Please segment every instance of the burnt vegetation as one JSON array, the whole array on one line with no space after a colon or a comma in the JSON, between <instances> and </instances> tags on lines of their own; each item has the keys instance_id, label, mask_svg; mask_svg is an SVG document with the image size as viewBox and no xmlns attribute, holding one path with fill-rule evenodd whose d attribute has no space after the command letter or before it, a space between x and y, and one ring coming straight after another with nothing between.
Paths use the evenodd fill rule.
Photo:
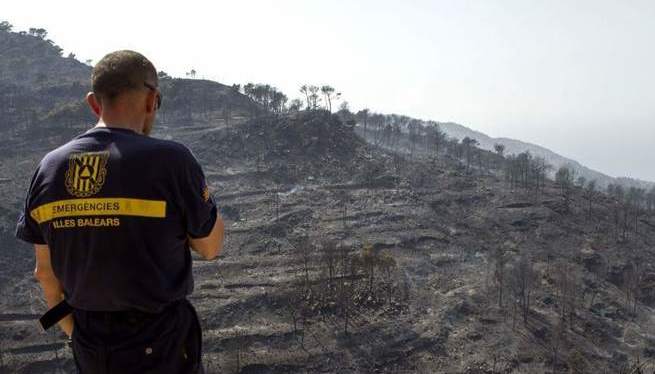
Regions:
<instances>
[{"instance_id":1,"label":"burnt vegetation","mask_svg":"<svg viewBox=\"0 0 655 374\"><path fill-rule=\"evenodd\" d=\"M655 187L587 181L573 165L554 167L544 159L527 152L509 155L502 143L486 150L472 137L457 139L447 136L439 122L362 110L352 112L340 93L328 85L302 84L292 100L272 85L261 83L225 85L197 78L193 68L183 80L160 71L160 85L166 100L154 135L187 143L201 161L228 228L226 251L217 262L193 261L197 287L190 299L197 305L204 329L207 372L260 373L312 372L451 373L651 373L655 356L655 268L652 261L655 238ZM93 119L80 101L87 89L90 68L47 41L47 31L11 32L11 25L0 22L0 135L5 141L0 146L0 241L10 254L2 259L3 331L0 337L0 367L13 372L71 368L71 356L55 335L45 344L34 323L38 292L30 277L31 260L10 236L32 168L45 152L86 128ZM38 78L40 71L59 72Z\"/></svg>"}]
</instances>

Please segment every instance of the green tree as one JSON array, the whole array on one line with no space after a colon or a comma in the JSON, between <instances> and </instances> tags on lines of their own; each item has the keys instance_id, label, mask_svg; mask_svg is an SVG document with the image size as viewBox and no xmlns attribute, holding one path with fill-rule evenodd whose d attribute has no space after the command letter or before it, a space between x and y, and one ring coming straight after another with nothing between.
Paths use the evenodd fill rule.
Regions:
<instances>
[{"instance_id":1,"label":"green tree","mask_svg":"<svg viewBox=\"0 0 655 374\"><path fill-rule=\"evenodd\" d=\"M287 100L288 100L287 96L283 93L273 88L270 93L270 106L272 111L276 113L282 113L285 109Z\"/></svg>"},{"instance_id":2,"label":"green tree","mask_svg":"<svg viewBox=\"0 0 655 374\"><path fill-rule=\"evenodd\" d=\"M335 94L335 89L332 87L328 85L323 85L320 89L322 94L324 95L328 111L332 113L332 102L333 98L338 98L342 94L338 93Z\"/></svg>"},{"instance_id":3,"label":"green tree","mask_svg":"<svg viewBox=\"0 0 655 374\"><path fill-rule=\"evenodd\" d=\"M9 32L12 30L13 26L13 25L6 21L2 21L1 23L0 21L0 31Z\"/></svg>"},{"instance_id":4,"label":"green tree","mask_svg":"<svg viewBox=\"0 0 655 374\"><path fill-rule=\"evenodd\" d=\"M314 110L318 109L319 104L320 102L320 98L318 94L319 90L319 87L312 85L310 85L308 89L309 89L309 98L311 106L311 109Z\"/></svg>"},{"instance_id":5,"label":"green tree","mask_svg":"<svg viewBox=\"0 0 655 374\"><path fill-rule=\"evenodd\" d=\"M297 112L301 110L303 105L303 101L297 98L291 101L288 107L288 111L293 112Z\"/></svg>"},{"instance_id":6,"label":"green tree","mask_svg":"<svg viewBox=\"0 0 655 374\"><path fill-rule=\"evenodd\" d=\"M505 145L499 143L495 143L494 145L494 149L497 154L501 157L504 157L504 152L506 148Z\"/></svg>"},{"instance_id":7,"label":"green tree","mask_svg":"<svg viewBox=\"0 0 655 374\"><path fill-rule=\"evenodd\" d=\"M344 100L339 106L339 112L346 112L350 113L350 107L349 102Z\"/></svg>"},{"instance_id":8,"label":"green tree","mask_svg":"<svg viewBox=\"0 0 655 374\"><path fill-rule=\"evenodd\" d=\"M306 109L309 110L314 110L318 109L318 106L320 102L320 98L318 94L320 88L314 85L309 85L305 84L300 87L300 92L304 94L305 96L307 106ZM325 86L328 87L330 86Z\"/></svg>"},{"instance_id":9,"label":"green tree","mask_svg":"<svg viewBox=\"0 0 655 374\"><path fill-rule=\"evenodd\" d=\"M244 94L257 103L263 106L265 111L269 112L278 113L284 112L286 108L287 96L276 88L268 84L255 83L248 83L243 86Z\"/></svg>"},{"instance_id":10,"label":"green tree","mask_svg":"<svg viewBox=\"0 0 655 374\"><path fill-rule=\"evenodd\" d=\"M47 32L45 29L41 28L30 28L28 32L30 36L31 35L45 40L47 36Z\"/></svg>"}]
</instances>

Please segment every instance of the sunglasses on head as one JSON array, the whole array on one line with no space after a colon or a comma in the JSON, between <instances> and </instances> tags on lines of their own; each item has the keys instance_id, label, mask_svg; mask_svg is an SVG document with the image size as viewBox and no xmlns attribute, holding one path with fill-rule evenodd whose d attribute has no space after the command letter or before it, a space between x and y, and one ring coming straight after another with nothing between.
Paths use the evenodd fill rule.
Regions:
<instances>
[{"instance_id":1,"label":"sunglasses on head","mask_svg":"<svg viewBox=\"0 0 655 374\"><path fill-rule=\"evenodd\" d=\"M144 86L152 90L157 92L157 103L156 109L158 110L161 108L162 100L162 96L161 92L158 92L157 87L149 83L145 82L144 81Z\"/></svg>"}]
</instances>

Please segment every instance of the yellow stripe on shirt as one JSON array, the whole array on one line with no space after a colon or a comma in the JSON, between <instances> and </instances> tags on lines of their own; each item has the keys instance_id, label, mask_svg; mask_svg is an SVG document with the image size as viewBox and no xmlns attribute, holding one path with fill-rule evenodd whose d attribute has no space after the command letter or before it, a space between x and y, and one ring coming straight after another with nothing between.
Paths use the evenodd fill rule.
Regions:
<instances>
[{"instance_id":1,"label":"yellow stripe on shirt","mask_svg":"<svg viewBox=\"0 0 655 374\"><path fill-rule=\"evenodd\" d=\"M39 224L58 218L84 216L123 215L156 218L166 218L166 201L160 200L152 200L128 198L86 198L84 199L74 199L60 200L45 204L33 209L30 213L31 217Z\"/></svg>"}]
</instances>

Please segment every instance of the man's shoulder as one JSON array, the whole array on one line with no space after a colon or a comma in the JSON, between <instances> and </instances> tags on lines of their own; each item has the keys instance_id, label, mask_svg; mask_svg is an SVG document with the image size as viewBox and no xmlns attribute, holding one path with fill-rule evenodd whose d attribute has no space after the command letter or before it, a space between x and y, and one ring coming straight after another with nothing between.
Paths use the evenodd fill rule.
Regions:
<instances>
[{"instance_id":1,"label":"man's shoulder","mask_svg":"<svg viewBox=\"0 0 655 374\"><path fill-rule=\"evenodd\" d=\"M61 145L54 149L50 151L41 159L40 164L41 168L50 168L56 164L61 162L67 160L69 155L73 152L73 147L76 137L66 143Z\"/></svg>"},{"instance_id":2,"label":"man's shoulder","mask_svg":"<svg viewBox=\"0 0 655 374\"><path fill-rule=\"evenodd\" d=\"M152 151L153 155L162 157L162 160L165 160L174 164L181 163L185 164L189 162L195 162L196 160L191 150L185 145L179 142L172 140L157 138L148 138L148 142L150 147L148 151Z\"/></svg>"},{"instance_id":3,"label":"man's shoulder","mask_svg":"<svg viewBox=\"0 0 655 374\"><path fill-rule=\"evenodd\" d=\"M183 144L172 140L139 135L137 136L131 135L129 141L136 148L149 152L154 152L153 157L170 155L174 157L193 157L192 152ZM83 152L88 151L87 147L83 146L87 138L93 136L88 132L77 135L66 143L54 149L45 155L43 159L45 161L66 158L72 153ZM122 148L119 144L117 147Z\"/></svg>"},{"instance_id":4,"label":"man's shoulder","mask_svg":"<svg viewBox=\"0 0 655 374\"><path fill-rule=\"evenodd\" d=\"M180 154L189 154L190 150L183 144L179 142L172 140L159 138L147 137L146 138L153 146L169 152Z\"/></svg>"},{"instance_id":5,"label":"man's shoulder","mask_svg":"<svg viewBox=\"0 0 655 374\"><path fill-rule=\"evenodd\" d=\"M182 143L172 140L146 136L129 134L130 136L108 148L117 150L113 155L125 161L130 161L134 162L139 160L173 170L195 168L199 163L192 151ZM99 151L98 144L93 142L89 143L89 138L93 138L94 134L86 132L73 138L66 143L54 149L46 154L39 163L38 168L41 172L50 175L66 167L72 154Z\"/></svg>"}]
</instances>

